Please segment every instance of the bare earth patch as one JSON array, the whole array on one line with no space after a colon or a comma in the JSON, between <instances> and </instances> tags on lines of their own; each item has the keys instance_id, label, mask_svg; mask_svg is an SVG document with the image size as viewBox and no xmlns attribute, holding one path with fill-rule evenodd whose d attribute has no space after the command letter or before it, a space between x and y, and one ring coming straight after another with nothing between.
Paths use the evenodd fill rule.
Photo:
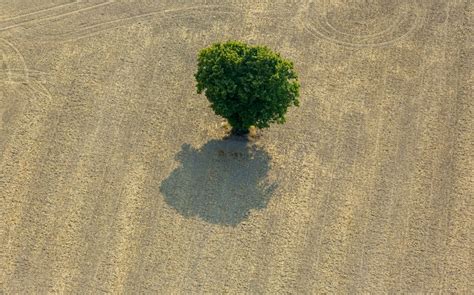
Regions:
<instances>
[{"instance_id":1,"label":"bare earth patch","mask_svg":"<svg viewBox=\"0 0 474 295\"><path fill-rule=\"evenodd\" d=\"M384 0L362 1L149 1L131 4L112 1L9 1L0 2L0 246L0 293L247 293L308 293L403 292L470 293L473 289L474 103L472 97L472 47L470 43L473 3L461 0L434 1ZM301 82L301 106L290 110L286 124L253 134L250 141L227 138L223 121L212 113L204 97L195 93L196 54L206 45L231 39L269 46L294 62Z\"/></svg>"}]
</instances>

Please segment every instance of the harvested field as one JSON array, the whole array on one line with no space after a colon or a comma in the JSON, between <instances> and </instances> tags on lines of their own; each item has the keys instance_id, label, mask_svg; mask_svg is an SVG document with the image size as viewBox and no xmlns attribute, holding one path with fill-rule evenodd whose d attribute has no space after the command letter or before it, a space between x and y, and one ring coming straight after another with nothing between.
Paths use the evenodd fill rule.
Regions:
<instances>
[{"instance_id":1,"label":"harvested field","mask_svg":"<svg viewBox=\"0 0 474 295\"><path fill-rule=\"evenodd\" d=\"M423 292L472 294L473 290L474 102L472 96L472 24L473 2L466 0L379 0L249 1L245 0L159 1L54 1L8 0L0 1L0 293L270 293L342 293ZM223 120L213 114L204 96L196 94L194 76L198 50L212 43L231 39L267 45L295 63L301 84L301 107L289 110L286 123L259 132L258 138L248 142L225 138Z\"/></svg>"}]
</instances>

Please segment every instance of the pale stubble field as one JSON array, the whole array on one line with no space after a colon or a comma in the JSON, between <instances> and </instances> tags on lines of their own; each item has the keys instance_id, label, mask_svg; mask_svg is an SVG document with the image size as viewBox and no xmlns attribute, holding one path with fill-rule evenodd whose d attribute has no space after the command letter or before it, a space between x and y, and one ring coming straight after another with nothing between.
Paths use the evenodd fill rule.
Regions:
<instances>
[{"instance_id":1,"label":"pale stubble field","mask_svg":"<svg viewBox=\"0 0 474 295\"><path fill-rule=\"evenodd\" d=\"M473 5L468 1L383 1L137 1L11 1L0 1L0 293L278 293L433 292L466 294L473 291L473 178L472 19ZM269 46L294 62L301 84L301 107L289 110L286 124L264 130L251 142L225 138L223 120L213 114L204 96L195 93L196 56L201 47L231 39Z\"/></svg>"}]
</instances>

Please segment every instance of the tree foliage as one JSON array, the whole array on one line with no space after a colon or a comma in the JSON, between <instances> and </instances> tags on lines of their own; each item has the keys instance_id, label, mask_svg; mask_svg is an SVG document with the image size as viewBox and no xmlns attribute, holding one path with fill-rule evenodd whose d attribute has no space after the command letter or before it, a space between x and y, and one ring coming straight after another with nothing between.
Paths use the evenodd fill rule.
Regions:
<instances>
[{"instance_id":1,"label":"tree foliage","mask_svg":"<svg viewBox=\"0 0 474 295\"><path fill-rule=\"evenodd\" d=\"M235 40L223 43L217 43L201 50L198 57L198 69L195 75L197 82L197 93L204 92L216 114L226 118L233 129L233 133L246 133L251 125L260 128L268 128L270 123L284 123L286 110L293 105L298 106L299 86L296 74L293 69L293 63L282 58L279 54L272 51L267 46L251 46Z\"/></svg>"}]
</instances>

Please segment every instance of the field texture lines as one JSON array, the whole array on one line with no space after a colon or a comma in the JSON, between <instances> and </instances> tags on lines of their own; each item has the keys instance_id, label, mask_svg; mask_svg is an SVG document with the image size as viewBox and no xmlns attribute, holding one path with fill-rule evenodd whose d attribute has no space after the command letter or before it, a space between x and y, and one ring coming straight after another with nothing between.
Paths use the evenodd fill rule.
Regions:
<instances>
[{"instance_id":1,"label":"field texture lines","mask_svg":"<svg viewBox=\"0 0 474 295\"><path fill-rule=\"evenodd\" d=\"M374 0L313 0L65 1L0 0L0 246L0 293L45 293L262 294L445 293L466 294L473 293L474 102L472 98L472 1ZM205 97L195 93L196 54L205 46L228 39L266 45L293 61L301 83L301 106L288 111L286 123L262 130L250 141L227 136L223 119L213 114Z\"/></svg>"}]
</instances>

